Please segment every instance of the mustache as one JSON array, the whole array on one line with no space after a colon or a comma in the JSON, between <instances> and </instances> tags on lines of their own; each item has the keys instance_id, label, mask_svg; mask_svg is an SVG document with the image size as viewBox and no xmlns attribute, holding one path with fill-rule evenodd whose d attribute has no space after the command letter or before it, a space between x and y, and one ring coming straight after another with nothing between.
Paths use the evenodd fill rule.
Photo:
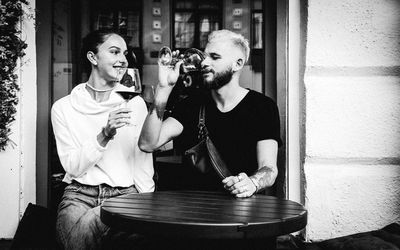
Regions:
<instances>
[{"instance_id":1,"label":"mustache","mask_svg":"<svg viewBox=\"0 0 400 250\"><path fill-rule=\"evenodd\" d=\"M214 73L216 72L212 69L207 67L203 67L201 70L201 73L211 73L209 72Z\"/></svg>"}]
</instances>

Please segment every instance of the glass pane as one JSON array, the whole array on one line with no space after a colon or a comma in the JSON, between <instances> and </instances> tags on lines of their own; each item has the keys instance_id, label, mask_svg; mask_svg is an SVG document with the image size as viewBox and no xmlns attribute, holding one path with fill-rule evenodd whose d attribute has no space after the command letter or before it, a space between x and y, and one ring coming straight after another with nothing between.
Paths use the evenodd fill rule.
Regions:
<instances>
[{"instance_id":1,"label":"glass pane","mask_svg":"<svg viewBox=\"0 0 400 250\"><path fill-rule=\"evenodd\" d=\"M140 16L139 18L140 13L137 11L128 11L127 20L127 37L126 37L128 45L132 47L140 47L139 35L140 29L139 24Z\"/></svg>"},{"instance_id":2,"label":"glass pane","mask_svg":"<svg viewBox=\"0 0 400 250\"><path fill-rule=\"evenodd\" d=\"M175 2L175 8L180 9L193 9L195 7L194 4L193 0L179 0Z\"/></svg>"},{"instance_id":3,"label":"glass pane","mask_svg":"<svg viewBox=\"0 0 400 250\"><path fill-rule=\"evenodd\" d=\"M191 13L175 13L175 25L174 30L175 48L188 48L193 47L194 43L194 39L195 25L193 18L193 14Z\"/></svg>"},{"instance_id":4,"label":"glass pane","mask_svg":"<svg viewBox=\"0 0 400 250\"><path fill-rule=\"evenodd\" d=\"M211 32L219 29L220 27L218 19L216 16L208 15L202 15L200 18L199 28L200 30L200 34L199 39L200 37L200 42L199 46L201 49L205 48L206 45L208 40L208 36Z\"/></svg>"},{"instance_id":5,"label":"glass pane","mask_svg":"<svg viewBox=\"0 0 400 250\"><path fill-rule=\"evenodd\" d=\"M255 10L262 10L262 0L253 0L252 3L252 9Z\"/></svg>"},{"instance_id":6,"label":"glass pane","mask_svg":"<svg viewBox=\"0 0 400 250\"><path fill-rule=\"evenodd\" d=\"M254 49L262 49L263 47L262 27L263 21L262 17L262 13L253 13L253 37L252 41L253 40L252 44Z\"/></svg>"},{"instance_id":7,"label":"glass pane","mask_svg":"<svg viewBox=\"0 0 400 250\"><path fill-rule=\"evenodd\" d=\"M220 4L219 2L221 1L215 0L203 0L199 2L198 8L201 9L218 9L220 8Z\"/></svg>"},{"instance_id":8,"label":"glass pane","mask_svg":"<svg viewBox=\"0 0 400 250\"><path fill-rule=\"evenodd\" d=\"M126 36L127 34L127 24L128 22L127 11L118 11L118 18L117 22L119 32L123 35Z\"/></svg>"},{"instance_id":9,"label":"glass pane","mask_svg":"<svg viewBox=\"0 0 400 250\"><path fill-rule=\"evenodd\" d=\"M100 11L98 15L97 20L95 24L95 29L109 29L113 28L113 13L110 11Z\"/></svg>"}]
</instances>

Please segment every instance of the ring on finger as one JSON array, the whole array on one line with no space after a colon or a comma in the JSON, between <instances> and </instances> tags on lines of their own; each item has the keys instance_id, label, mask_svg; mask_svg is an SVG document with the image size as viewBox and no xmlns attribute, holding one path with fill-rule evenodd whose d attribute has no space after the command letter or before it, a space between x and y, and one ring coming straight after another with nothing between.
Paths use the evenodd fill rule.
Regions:
<instances>
[{"instance_id":1,"label":"ring on finger","mask_svg":"<svg viewBox=\"0 0 400 250\"><path fill-rule=\"evenodd\" d=\"M243 180L243 178L240 174L238 175L237 176L237 177L239 181L239 182Z\"/></svg>"}]
</instances>

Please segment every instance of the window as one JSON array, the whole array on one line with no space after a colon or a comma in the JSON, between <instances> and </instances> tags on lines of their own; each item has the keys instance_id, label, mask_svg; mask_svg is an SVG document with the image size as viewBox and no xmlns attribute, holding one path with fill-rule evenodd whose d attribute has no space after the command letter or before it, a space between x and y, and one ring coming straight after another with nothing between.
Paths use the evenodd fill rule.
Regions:
<instances>
[{"instance_id":1,"label":"window","mask_svg":"<svg viewBox=\"0 0 400 250\"><path fill-rule=\"evenodd\" d=\"M197 0L175 0L173 6L173 12L174 16L173 23L173 47L176 49L184 49L194 47L201 49L204 49L207 43L208 34L215 30L221 29L222 25L222 0L217 1L209 0L195 1Z\"/></svg>"},{"instance_id":2,"label":"window","mask_svg":"<svg viewBox=\"0 0 400 250\"><path fill-rule=\"evenodd\" d=\"M112 29L118 31L124 38L127 44L129 52L127 58L130 67L138 68L142 75L142 65L143 67L144 54L141 43L142 25L141 20L142 16L142 1L114 0L111 2L107 0L92 0L91 5L91 9L93 12L91 15L91 29L93 30L105 28L106 29Z\"/></svg>"},{"instance_id":3,"label":"window","mask_svg":"<svg viewBox=\"0 0 400 250\"><path fill-rule=\"evenodd\" d=\"M141 1L129 1L113 0L115 3L111 5L105 1L93 1L92 4L94 10L94 14L92 22L93 29L97 29L108 28L117 30L123 35L127 42L129 47L134 48L141 48L140 39L140 25Z\"/></svg>"},{"instance_id":4,"label":"window","mask_svg":"<svg viewBox=\"0 0 400 250\"><path fill-rule=\"evenodd\" d=\"M252 35L253 33L252 42L252 48L255 49L262 49L263 47L263 35L262 31L263 21L263 16L262 11L261 11L256 10L252 11Z\"/></svg>"},{"instance_id":5,"label":"window","mask_svg":"<svg viewBox=\"0 0 400 250\"><path fill-rule=\"evenodd\" d=\"M251 47L253 49L263 49L263 6L262 0L252 0L251 16L252 28L252 37L251 42L252 40Z\"/></svg>"}]
</instances>

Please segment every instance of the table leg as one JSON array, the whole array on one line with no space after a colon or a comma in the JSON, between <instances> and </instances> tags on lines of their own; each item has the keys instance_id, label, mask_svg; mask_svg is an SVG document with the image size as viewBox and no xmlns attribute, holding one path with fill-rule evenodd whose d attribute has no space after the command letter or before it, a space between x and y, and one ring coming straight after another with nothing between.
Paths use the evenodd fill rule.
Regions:
<instances>
[{"instance_id":1,"label":"table leg","mask_svg":"<svg viewBox=\"0 0 400 250\"><path fill-rule=\"evenodd\" d=\"M250 246L250 248L248 249L259 250L276 250L277 246L276 241L276 237L270 237L272 238L258 239L248 239L246 240Z\"/></svg>"}]
</instances>

